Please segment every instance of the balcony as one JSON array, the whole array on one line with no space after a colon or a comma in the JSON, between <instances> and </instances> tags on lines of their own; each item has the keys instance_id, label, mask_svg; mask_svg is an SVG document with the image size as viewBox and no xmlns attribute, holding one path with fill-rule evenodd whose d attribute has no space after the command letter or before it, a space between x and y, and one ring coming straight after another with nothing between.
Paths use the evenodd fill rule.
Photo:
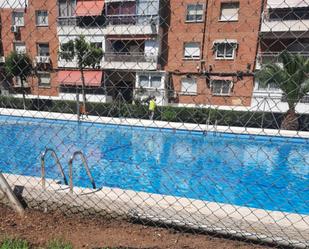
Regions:
<instances>
[{"instance_id":1,"label":"balcony","mask_svg":"<svg viewBox=\"0 0 309 249\"><path fill-rule=\"evenodd\" d=\"M283 1L279 0L268 1L267 9L263 14L263 19L261 28L261 32L290 32L288 33L295 32L304 32L308 31L309 27L309 8L308 4L303 0Z\"/></svg>"},{"instance_id":2,"label":"balcony","mask_svg":"<svg viewBox=\"0 0 309 249\"><path fill-rule=\"evenodd\" d=\"M257 57L256 69L258 70L261 69L261 66L267 64L271 64L275 63L279 65L280 66L282 66L282 63L279 57L279 55L283 52L260 52ZM309 58L309 50L308 52L292 51L287 51L292 54L296 54L306 57L304 58Z\"/></svg>"},{"instance_id":3,"label":"balcony","mask_svg":"<svg viewBox=\"0 0 309 249\"><path fill-rule=\"evenodd\" d=\"M275 9L292 8L308 7L309 1L307 0L268 0L267 3L267 8Z\"/></svg>"},{"instance_id":4,"label":"balcony","mask_svg":"<svg viewBox=\"0 0 309 249\"><path fill-rule=\"evenodd\" d=\"M110 15L106 17L107 24L110 25L134 25L139 24L148 25L150 24L155 25L159 24L159 19L157 15Z\"/></svg>"},{"instance_id":5,"label":"balcony","mask_svg":"<svg viewBox=\"0 0 309 249\"><path fill-rule=\"evenodd\" d=\"M157 15L110 15L106 17L107 27L107 33L111 35L116 34L128 35L133 34L158 34L159 30L159 16Z\"/></svg>"},{"instance_id":6,"label":"balcony","mask_svg":"<svg viewBox=\"0 0 309 249\"><path fill-rule=\"evenodd\" d=\"M58 26L76 26L78 22L78 21L77 17L71 16L73 17L58 17L57 22Z\"/></svg>"},{"instance_id":7,"label":"balcony","mask_svg":"<svg viewBox=\"0 0 309 249\"><path fill-rule=\"evenodd\" d=\"M105 53L105 61L109 61L126 62L137 62L135 63L144 62L151 62L155 63L157 59L157 57L155 56L146 55L143 53L132 53L128 52L128 53L119 52L119 53L116 52L108 53L109 52Z\"/></svg>"},{"instance_id":8,"label":"balcony","mask_svg":"<svg viewBox=\"0 0 309 249\"><path fill-rule=\"evenodd\" d=\"M261 30L262 33L264 33L271 32L269 33L278 32L308 32L309 28L309 20L274 20L264 19L262 23Z\"/></svg>"},{"instance_id":9,"label":"balcony","mask_svg":"<svg viewBox=\"0 0 309 249\"><path fill-rule=\"evenodd\" d=\"M106 69L123 69L144 70L156 70L157 68L157 61L158 57L155 55L148 55L142 52L131 52L126 53L122 52L107 52L104 56L104 60L102 63L102 67Z\"/></svg>"}]
</instances>

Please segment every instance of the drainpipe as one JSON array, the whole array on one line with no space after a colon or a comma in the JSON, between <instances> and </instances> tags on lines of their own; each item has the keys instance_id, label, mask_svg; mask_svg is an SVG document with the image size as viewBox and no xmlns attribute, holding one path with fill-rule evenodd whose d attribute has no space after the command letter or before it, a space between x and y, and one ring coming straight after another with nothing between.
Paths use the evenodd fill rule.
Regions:
<instances>
[{"instance_id":1,"label":"drainpipe","mask_svg":"<svg viewBox=\"0 0 309 249\"><path fill-rule=\"evenodd\" d=\"M255 59L253 65L253 70L254 70L256 66L256 62L258 58L258 54L260 42L260 33L263 20L263 16L265 5L265 0L262 0L261 3L260 18L259 22L258 35L258 40L256 44L256 50Z\"/></svg>"},{"instance_id":2,"label":"drainpipe","mask_svg":"<svg viewBox=\"0 0 309 249\"><path fill-rule=\"evenodd\" d=\"M203 48L203 56L207 58L209 50L209 46L208 41L209 43L210 30L210 26L209 22L212 18L212 16L213 0L209 0L207 5L207 2L206 4L207 10L209 6L210 8L209 14L207 11L206 13L207 15L207 20L205 20L205 30L203 40L203 45L205 49L205 54ZM209 70L205 68L206 73ZM206 31L206 29L208 26L208 31ZM206 60L204 66L206 67ZM207 41L207 46L206 46L205 42L206 43ZM208 67L209 65L209 63L207 63ZM209 15L211 16L208 17L208 15Z\"/></svg>"},{"instance_id":3,"label":"drainpipe","mask_svg":"<svg viewBox=\"0 0 309 249\"><path fill-rule=\"evenodd\" d=\"M251 102L253 98L253 93L255 89L255 85L256 81L254 80L256 64L257 64L258 56L260 45L261 36L259 35L262 33L260 33L263 20L264 9L265 7L266 0L262 0L261 3L260 16L259 23L258 34L256 46L256 51L254 60L253 65L252 71L253 77L253 89L251 95Z\"/></svg>"},{"instance_id":4,"label":"drainpipe","mask_svg":"<svg viewBox=\"0 0 309 249\"><path fill-rule=\"evenodd\" d=\"M205 0L205 6L204 15L203 32L202 44L201 51L201 66L200 70L204 71L206 62L205 57L204 49L205 49L206 32L207 22L208 18L207 17L207 11L208 7L207 0ZM206 55L207 57L207 52ZM203 69L202 67L203 64Z\"/></svg>"}]
</instances>

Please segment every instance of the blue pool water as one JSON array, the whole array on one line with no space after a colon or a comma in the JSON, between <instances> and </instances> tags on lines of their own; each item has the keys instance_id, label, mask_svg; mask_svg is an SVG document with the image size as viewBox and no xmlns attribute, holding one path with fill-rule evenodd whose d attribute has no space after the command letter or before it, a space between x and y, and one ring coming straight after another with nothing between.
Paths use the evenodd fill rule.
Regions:
<instances>
[{"instance_id":1,"label":"blue pool water","mask_svg":"<svg viewBox=\"0 0 309 249\"><path fill-rule=\"evenodd\" d=\"M184 197L259 208L305 214L309 214L309 139L302 139L282 138L263 136L238 135L219 133L215 136L211 133L205 134L201 132L175 131L168 129L160 129L85 123L79 124L73 121L48 120L7 116L0 116L0 168L2 172L34 176L40 176L40 153L47 147L55 149L61 157L61 162L68 173L68 161L73 152L77 150L82 150L86 156L98 187L115 187ZM92 187L84 170L77 161L74 165L74 184L83 187ZM52 160L48 157L47 164L47 178L61 179L60 175Z\"/></svg>"}]
</instances>

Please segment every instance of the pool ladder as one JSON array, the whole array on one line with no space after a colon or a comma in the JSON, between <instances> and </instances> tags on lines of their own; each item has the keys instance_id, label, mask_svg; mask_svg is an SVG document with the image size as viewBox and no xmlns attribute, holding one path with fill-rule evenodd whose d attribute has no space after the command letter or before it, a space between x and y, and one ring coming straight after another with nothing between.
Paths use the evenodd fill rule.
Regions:
<instances>
[{"instance_id":1,"label":"pool ladder","mask_svg":"<svg viewBox=\"0 0 309 249\"><path fill-rule=\"evenodd\" d=\"M68 181L65 175L63 168L57 155L55 151L56 150L54 150L50 148L46 148L44 152L41 155L41 166L42 182L42 186L44 190L46 186L45 161L45 159L48 152L50 152L52 156L55 160L62 177L65 185L68 185ZM82 160L82 162L86 170L88 176L91 182L93 188L96 189L96 185L92 176L86 159L84 155L81 151L77 151L75 152L74 152L69 161L69 182L70 192L73 193L73 162L76 156L80 156Z\"/></svg>"},{"instance_id":2,"label":"pool ladder","mask_svg":"<svg viewBox=\"0 0 309 249\"><path fill-rule=\"evenodd\" d=\"M217 135L217 131L218 121L216 120L214 125L213 126L213 135L215 136ZM209 129L210 121L209 117L206 122L206 128L204 132L204 134L206 134L207 136Z\"/></svg>"}]
</instances>

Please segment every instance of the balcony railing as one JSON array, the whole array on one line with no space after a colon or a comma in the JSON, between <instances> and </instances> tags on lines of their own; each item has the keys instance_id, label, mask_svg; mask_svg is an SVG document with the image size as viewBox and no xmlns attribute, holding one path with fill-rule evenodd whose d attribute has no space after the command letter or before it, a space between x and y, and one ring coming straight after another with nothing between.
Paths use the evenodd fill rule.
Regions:
<instances>
[{"instance_id":1,"label":"balcony railing","mask_svg":"<svg viewBox=\"0 0 309 249\"><path fill-rule=\"evenodd\" d=\"M73 17L58 17L57 22L59 27L60 26L76 26L78 22L77 17L71 16Z\"/></svg>"},{"instance_id":2,"label":"balcony railing","mask_svg":"<svg viewBox=\"0 0 309 249\"><path fill-rule=\"evenodd\" d=\"M280 59L280 54L283 52L262 52L258 54L258 62L261 66L263 64L274 63L282 63L282 61ZM294 51L286 51L290 53L290 54L299 55L300 55L306 58L309 58L309 50L308 52Z\"/></svg>"},{"instance_id":3,"label":"balcony railing","mask_svg":"<svg viewBox=\"0 0 309 249\"><path fill-rule=\"evenodd\" d=\"M303 103L308 104L309 102L309 95L304 96L302 99L300 99L299 103ZM287 102L287 98L286 95L283 94L281 98L282 103L283 102Z\"/></svg>"},{"instance_id":4,"label":"balcony railing","mask_svg":"<svg viewBox=\"0 0 309 249\"><path fill-rule=\"evenodd\" d=\"M159 19L157 15L107 15L106 18L107 24L112 25L134 25L138 24L145 25L155 25L159 24Z\"/></svg>"},{"instance_id":5,"label":"balcony railing","mask_svg":"<svg viewBox=\"0 0 309 249\"><path fill-rule=\"evenodd\" d=\"M105 61L125 62L137 62L135 63L141 62L145 62L156 63L157 59L157 56L153 55L147 55L143 53L139 53L133 52L132 53L128 52L127 53L121 52L109 52L105 53Z\"/></svg>"}]
</instances>

